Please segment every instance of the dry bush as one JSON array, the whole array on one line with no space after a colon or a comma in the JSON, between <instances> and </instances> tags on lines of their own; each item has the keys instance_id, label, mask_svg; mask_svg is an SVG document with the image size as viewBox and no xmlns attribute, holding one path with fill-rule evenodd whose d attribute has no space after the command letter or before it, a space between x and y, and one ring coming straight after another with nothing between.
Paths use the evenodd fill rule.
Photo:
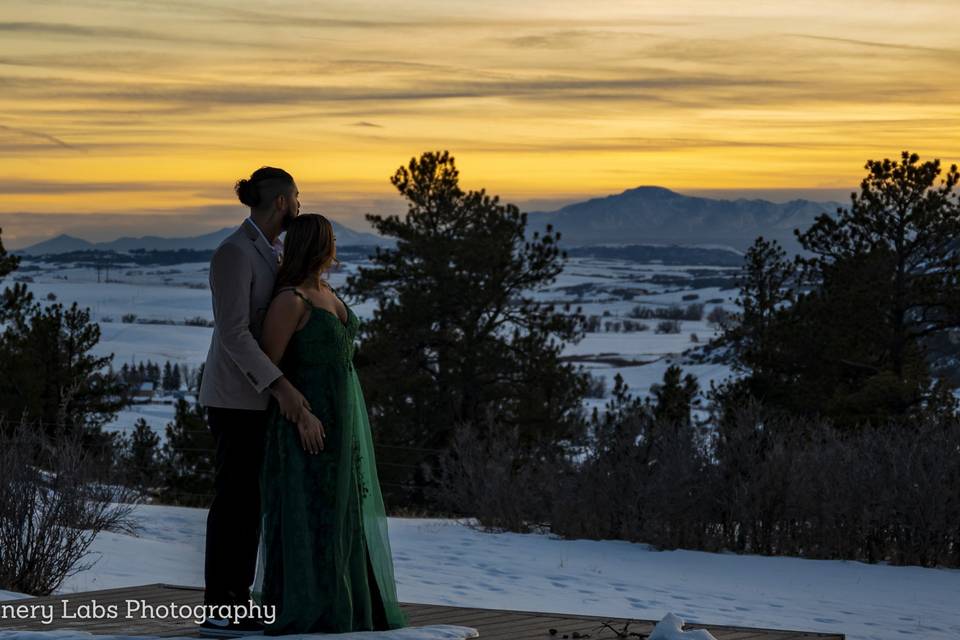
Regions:
<instances>
[{"instance_id":1,"label":"dry bush","mask_svg":"<svg viewBox=\"0 0 960 640\"><path fill-rule=\"evenodd\" d=\"M825 420L777 414L755 402L745 402L717 421L709 433L694 424L671 424L655 418L652 406L628 395L618 380L604 416L592 420L591 445L577 455L571 446L564 457L545 457L521 448L517 432L498 424L492 417L482 429L457 428L452 450L442 459L437 487L443 505L453 513L476 517L485 528L525 532L545 529L568 538L617 539L648 543L659 548L681 548L928 566L960 567L960 418L945 412L855 430L839 429Z\"/></svg>"},{"instance_id":2,"label":"dry bush","mask_svg":"<svg viewBox=\"0 0 960 640\"><path fill-rule=\"evenodd\" d=\"M931 566L960 566L960 431L960 420L955 416L936 414L854 430L840 430L825 421L777 416L755 404L742 407L721 429L717 453L720 476L714 492L721 547L743 552Z\"/></svg>"},{"instance_id":3,"label":"dry bush","mask_svg":"<svg viewBox=\"0 0 960 640\"><path fill-rule=\"evenodd\" d=\"M482 528L488 530L527 532L542 529L544 515L547 511L549 497L546 490L550 477L558 472L554 462L543 458L540 453L523 449L518 429L503 427L489 411L483 424L478 426L460 424L454 429L451 447L438 461L436 477L432 496L440 508L452 513L476 518Z\"/></svg>"},{"instance_id":4,"label":"dry bush","mask_svg":"<svg viewBox=\"0 0 960 640\"><path fill-rule=\"evenodd\" d=\"M102 463L85 451L79 434L59 434L54 438L47 438L38 427L22 422L16 425L0 425L0 588L35 595L48 595L56 589L66 577L91 567L89 547L100 531L135 533L132 513L135 495L130 489L102 482L104 471Z\"/></svg>"}]
</instances>

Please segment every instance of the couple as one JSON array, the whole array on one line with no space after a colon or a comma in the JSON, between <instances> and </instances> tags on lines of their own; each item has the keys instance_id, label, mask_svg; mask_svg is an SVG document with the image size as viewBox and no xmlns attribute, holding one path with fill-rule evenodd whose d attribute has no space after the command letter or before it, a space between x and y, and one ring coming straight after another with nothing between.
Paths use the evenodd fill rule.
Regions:
<instances>
[{"instance_id":1,"label":"couple","mask_svg":"<svg viewBox=\"0 0 960 640\"><path fill-rule=\"evenodd\" d=\"M200 634L214 636L384 630L408 626L398 602L385 512L377 476L371 433L362 391L352 361L359 320L322 277L336 260L335 239L331 222L319 214L299 214L299 193L294 179L283 169L263 167L235 185L238 197L251 214L214 252L209 273L215 324L210 350L204 367L199 400L206 408L209 427L216 441L215 494L207 520L204 605L246 605L251 600L266 607L274 606L276 618L264 626L255 620L206 619ZM276 237L286 231L282 246Z\"/></svg>"}]
</instances>

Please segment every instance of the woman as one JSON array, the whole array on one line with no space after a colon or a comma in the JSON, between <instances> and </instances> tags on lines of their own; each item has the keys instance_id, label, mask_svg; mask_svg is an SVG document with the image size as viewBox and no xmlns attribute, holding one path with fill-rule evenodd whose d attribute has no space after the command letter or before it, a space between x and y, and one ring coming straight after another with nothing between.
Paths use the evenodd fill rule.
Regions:
<instances>
[{"instance_id":1,"label":"woman","mask_svg":"<svg viewBox=\"0 0 960 640\"><path fill-rule=\"evenodd\" d=\"M304 395L319 423L306 421L297 426L282 416L275 401L270 404L261 484L262 498L262 525L260 559L253 596L260 604L276 606L277 621L266 626L265 634L384 630L408 626L397 599L385 512L376 469L371 433L362 391L352 361L359 320L322 277L337 259L332 224L321 214L302 214L291 222L284 243L283 262L278 274L274 297L264 321L261 344L265 353L279 366L293 385Z\"/></svg>"}]
</instances>

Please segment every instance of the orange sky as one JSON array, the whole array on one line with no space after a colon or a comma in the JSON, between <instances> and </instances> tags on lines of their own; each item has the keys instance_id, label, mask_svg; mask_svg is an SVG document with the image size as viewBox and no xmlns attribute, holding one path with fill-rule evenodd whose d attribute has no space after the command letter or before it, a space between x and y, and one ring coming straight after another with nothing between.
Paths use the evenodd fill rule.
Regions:
<instances>
[{"instance_id":1,"label":"orange sky","mask_svg":"<svg viewBox=\"0 0 960 640\"><path fill-rule=\"evenodd\" d=\"M422 150L451 149L466 183L517 201L563 201L648 184L689 192L699 189L837 189L847 192L859 182L867 158L896 157L903 148L950 163L960 160L960 89L956 80L958 3L943 1L754 2L466 1L363 2L211 0L4 0L0 10L0 219L7 247L66 230L99 239L125 234L189 235L233 224L243 213L231 192L232 183L263 163L284 167L299 179L305 210L318 210L359 229L364 211L402 210L387 179L397 167Z\"/></svg>"}]
</instances>

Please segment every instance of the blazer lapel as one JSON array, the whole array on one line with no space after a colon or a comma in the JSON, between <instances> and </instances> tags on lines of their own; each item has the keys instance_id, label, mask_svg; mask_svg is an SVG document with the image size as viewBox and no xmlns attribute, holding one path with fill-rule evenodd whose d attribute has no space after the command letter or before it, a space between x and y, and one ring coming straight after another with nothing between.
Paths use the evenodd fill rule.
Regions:
<instances>
[{"instance_id":1,"label":"blazer lapel","mask_svg":"<svg viewBox=\"0 0 960 640\"><path fill-rule=\"evenodd\" d=\"M248 223L244 221L242 226L247 236L252 242L257 251L268 264L272 272L276 274L278 270L278 260L275 258L271 248L264 238Z\"/></svg>"}]
</instances>

